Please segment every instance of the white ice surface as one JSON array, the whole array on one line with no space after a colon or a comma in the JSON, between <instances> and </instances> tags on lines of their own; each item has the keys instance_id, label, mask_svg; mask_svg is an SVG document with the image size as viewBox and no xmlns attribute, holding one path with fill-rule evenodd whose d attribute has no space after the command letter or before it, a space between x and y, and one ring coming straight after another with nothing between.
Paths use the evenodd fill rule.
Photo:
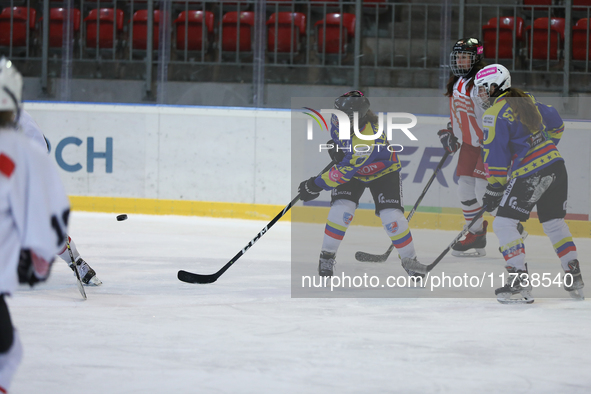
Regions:
<instances>
[{"instance_id":1,"label":"white ice surface","mask_svg":"<svg viewBox=\"0 0 591 394\"><path fill-rule=\"evenodd\" d=\"M32 289L23 287L8 301L13 320L23 340L25 355L10 392L20 394L39 393L84 394L153 393L585 393L591 392L591 301L571 301L563 291L563 298L538 298L533 305L501 305L493 298L290 298L290 223L278 223L215 283L207 285L185 284L176 279L178 269L201 273L214 273L233 257L264 226L266 222L188 217L129 215L128 221L117 222L114 214L73 213L70 232L84 258L94 267L104 284L100 287L87 287L88 301L83 301L75 285L73 274L62 260L57 260L48 282ZM439 254L457 233L448 231L412 230L417 246L427 262ZM591 282L590 239L576 239L585 281ZM491 234L483 269L503 268L495 236ZM530 236L525 245L532 253L552 251L545 237ZM399 268L393 255L388 262L393 270ZM551 253L547 256L559 270L557 259ZM438 267L446 267L446 259Z\"/></svg>"}]
</instances>

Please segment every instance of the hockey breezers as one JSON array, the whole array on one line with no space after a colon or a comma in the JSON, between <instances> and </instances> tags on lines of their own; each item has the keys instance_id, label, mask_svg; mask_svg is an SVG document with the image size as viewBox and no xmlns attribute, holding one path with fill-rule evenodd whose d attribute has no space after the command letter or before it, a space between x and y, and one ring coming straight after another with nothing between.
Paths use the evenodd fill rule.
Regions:
<instances>
[{"instance_id":1,"label":"hockey breezers","mask_svg":"<svg viewBox=\"0 0 591 394\"><path fill-rule=\"evenodd\" d=\"M73 266L77 282L78 289L84 299L88 299L87 298L81 279L79 271L78 273L78 268L75 262L74 256L70 246L69 238L66 234L66 246L68 250Z\"/></svg>"},{"instance_id":2,"label":"hockey breezers","mask_svg":"<svg viewBox=\"0 0 591 394\"><path fill-rule=\"evenodd\" d=\"M213 283L243 255L278 221L299 201L300 198L299 193L295 198L264 227L252 240L218 271L212 274L199 274L188 272L183 270L179 270L177 276L179 280L188 283L198 283L202 284ZM320 173L321 174L329 170L336 162L333 161L323 169Z\"/></svg>"},{"instance_id":3,"label":"hockey breezers","mask_svg":"<svg viewBox=\"0 0 591 394\"><path fill-rule=\"evenodd\" d=\"M403 261L404 269L413 271L419 273L426 274L432 270L443 258L453 247L470 229L478 220L482 217L486 210L486 206L484 206L475 216L467 227L463 229L441 254L438 256L434 262L428 265L421 264L421 263L415 260L410 260L405 265Z\"/></svg>"},{"instance_id":4,"label":"hockey breezers","mask_svg":"<svg viewBox=\"0 0 591 394\"><path fill-rule=\"evenodd\" d=\"M415 204L407 216L407 220L409 223L411 219L434 180L437 175L443 166L450 154L447 150L444 155L435 170ZM388 249L384 254L380 255L376 255L368 253L361 251L356 252L355 257L358 261L365 262L370 262L381 263L386 261L391 253L395 249L394 244L391 243Z\"/></svg>"}]
</instances>

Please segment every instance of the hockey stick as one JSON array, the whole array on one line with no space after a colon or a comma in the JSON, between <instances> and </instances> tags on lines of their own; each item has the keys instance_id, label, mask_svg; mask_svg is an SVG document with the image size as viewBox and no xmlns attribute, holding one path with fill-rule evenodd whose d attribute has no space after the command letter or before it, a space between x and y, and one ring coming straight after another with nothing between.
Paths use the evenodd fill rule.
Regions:
<instances>
[{"instance_id":1,"label":"hockey stick","mask_svg":"<svg viewBox=\"0 0 591 394\"><path fill-rule=\"evenodd\" d=\"M403 260L403 265L405 269L420 273L425 274L431 271L443 258L453 247L472 227L478 220L482 217L486 210L486 206L483 206L481 209L472 220L468 226L461 232L456 237L440 255L436 258L434 262L428 265L422 264L416 260L407 259Z\"/></svg>"},{"instance_id":2,"label":"hockey stick","mask_svg":"<svg viewBox=\"0 0 591 394\"><path fill-rule=\"evenodd\" d=\"M84 299L87 299L87 297L84 289L82 283L78 269L74 259L73 253L70 245L69 238L66 234L66 246L69 252L70 257L72 262L76 278L77 278L77 283L78 289Z\"/></svg>"},{"instance_id":3,"label":"hockey stick","mask_svg":"<svg viewBox=\"0 0 591 394\"><path fill-rule=\"evenodd\" d=\"M226 264L214 274L199 274L188 272L183 270L179 270L177 276L179 280L184 282L205 284L214 282L240 258L251 247L278 221L299 201L300 197L299 194L280 212L241 250ZM321 174L329 170L336 162L333 161L323 169L320 173Z\"/></svg>"},{"instance_id":4,"label":"hockey stick","mask_svg":"<svg viewBox=\"0 0 591 394\"><path fill-rule=\"evenodd\" d=\"M415 204L407 216L407 220L409 223L411 219L415 212L434 180L437 175L443 166L448 157L449 157L450 153L446 151L444 155L435 170ZM395 247L392 243L388 249L384 254L380 255L376 255L368 253L361 251L356 252L355 257L358 261L365 262L370 262L381 263L386 261L391 253Z\"/></svg>"}]
</instances>

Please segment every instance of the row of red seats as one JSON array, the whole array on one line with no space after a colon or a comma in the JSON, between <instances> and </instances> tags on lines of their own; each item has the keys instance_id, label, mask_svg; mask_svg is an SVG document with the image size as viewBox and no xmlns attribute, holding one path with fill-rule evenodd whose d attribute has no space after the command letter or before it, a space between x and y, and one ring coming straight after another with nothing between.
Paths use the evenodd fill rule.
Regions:
<instances>
[{"instance_id":1,"label":"row of red seats","mask_svg":"<svg viewBox=\"0 0 591 394\"><path fill-rule=\"evenodd\" d=\"M182 11L174 21L176 28L176 50L198 51L206 48L214 30L214 15L211 11ZM267 21L268 35L268 50L272 52L298 52L300 37L306 34L306 15L298 12L279 12L271 15ZM122 33L124 24L124 13L121 9L103 8L91 10L84 20L85 28L85 45L89 48L112 48L116 38L113 33ZM332 13L326 15L324 19L315 23L318 53L345 53L347 41L355 35L355 15ZM221 23L222 51L252 51L252 39L255 16L253 11L234 12L224 14ZM0 46L23 47L27 42L27 31L35 29L36 11L25 7L12 7L12 42L10 33L11 23L11 8L4 8L0 15ZM143 50L147 49L147 28L148 14L146 10L140 10L135 12L132 18L132 49ZM63 25L67 18L67 8L51 8L49 16L50 21L49 32L49 47L62 47L63 33ZM159 42L159 32L160 10L154 10L154 19L153 48L157 50ZM74 32L80 31L81 10L71 9Z\"/></svg>"},{"instance_id":2,"label":"row of red seats","mask_svg":"<svg viewBox=\"0 0 591 394\"><path fill-rule=\"evenodd\" d=\"M485 58L511 59L516 50L513 46L513 32L515 32L515 39L517 43L524 43L527 55L534 59L544 60L548 59L557 60L560 55L560 49L564 47L565 25L565 18L539 18L534 20L533 24L524 28L524 20L520 17L502 17L497 24L497 18L492 18L482 27L483 32L484 54ZM587 52L591 53L590 18L584 18L577 21L572 30L572 52L574 60L587 60ZM496 51L498 41L498 55Z\"/></svg>"}]
</instances>

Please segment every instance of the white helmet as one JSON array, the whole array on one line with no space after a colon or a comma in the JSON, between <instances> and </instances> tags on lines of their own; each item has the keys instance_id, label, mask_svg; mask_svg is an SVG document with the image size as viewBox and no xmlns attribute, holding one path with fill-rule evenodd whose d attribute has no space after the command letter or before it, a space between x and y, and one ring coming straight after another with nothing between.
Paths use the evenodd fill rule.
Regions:
<instances>
[{"instance_id":1,"label":"white helmet","mask_svg":"<svg viewBox=\"0 0 591 394\"><path fill-rule=\"evenodd\" d=\"M21 75L11 61L3 57L0 60L0 111L15 111L17 118L20 112L20 107L22 99L23 80Z\"/></svg>"},{"instance_id":2,"label":"white helmet","mask_svg":"<svg viewBox=\"0 0 591 394\"><path fill-rule=\"evenodd\" d=\"M492 86L494 88L493 97L495 97L511 87L511 77L507 68L499 64L492 64L481 69L475 76L474 83L478 90L478 94L474 99L484 109L489 108L491 104L490 99L491 95L490 91Z\"/></svg>"}]
</instances>

